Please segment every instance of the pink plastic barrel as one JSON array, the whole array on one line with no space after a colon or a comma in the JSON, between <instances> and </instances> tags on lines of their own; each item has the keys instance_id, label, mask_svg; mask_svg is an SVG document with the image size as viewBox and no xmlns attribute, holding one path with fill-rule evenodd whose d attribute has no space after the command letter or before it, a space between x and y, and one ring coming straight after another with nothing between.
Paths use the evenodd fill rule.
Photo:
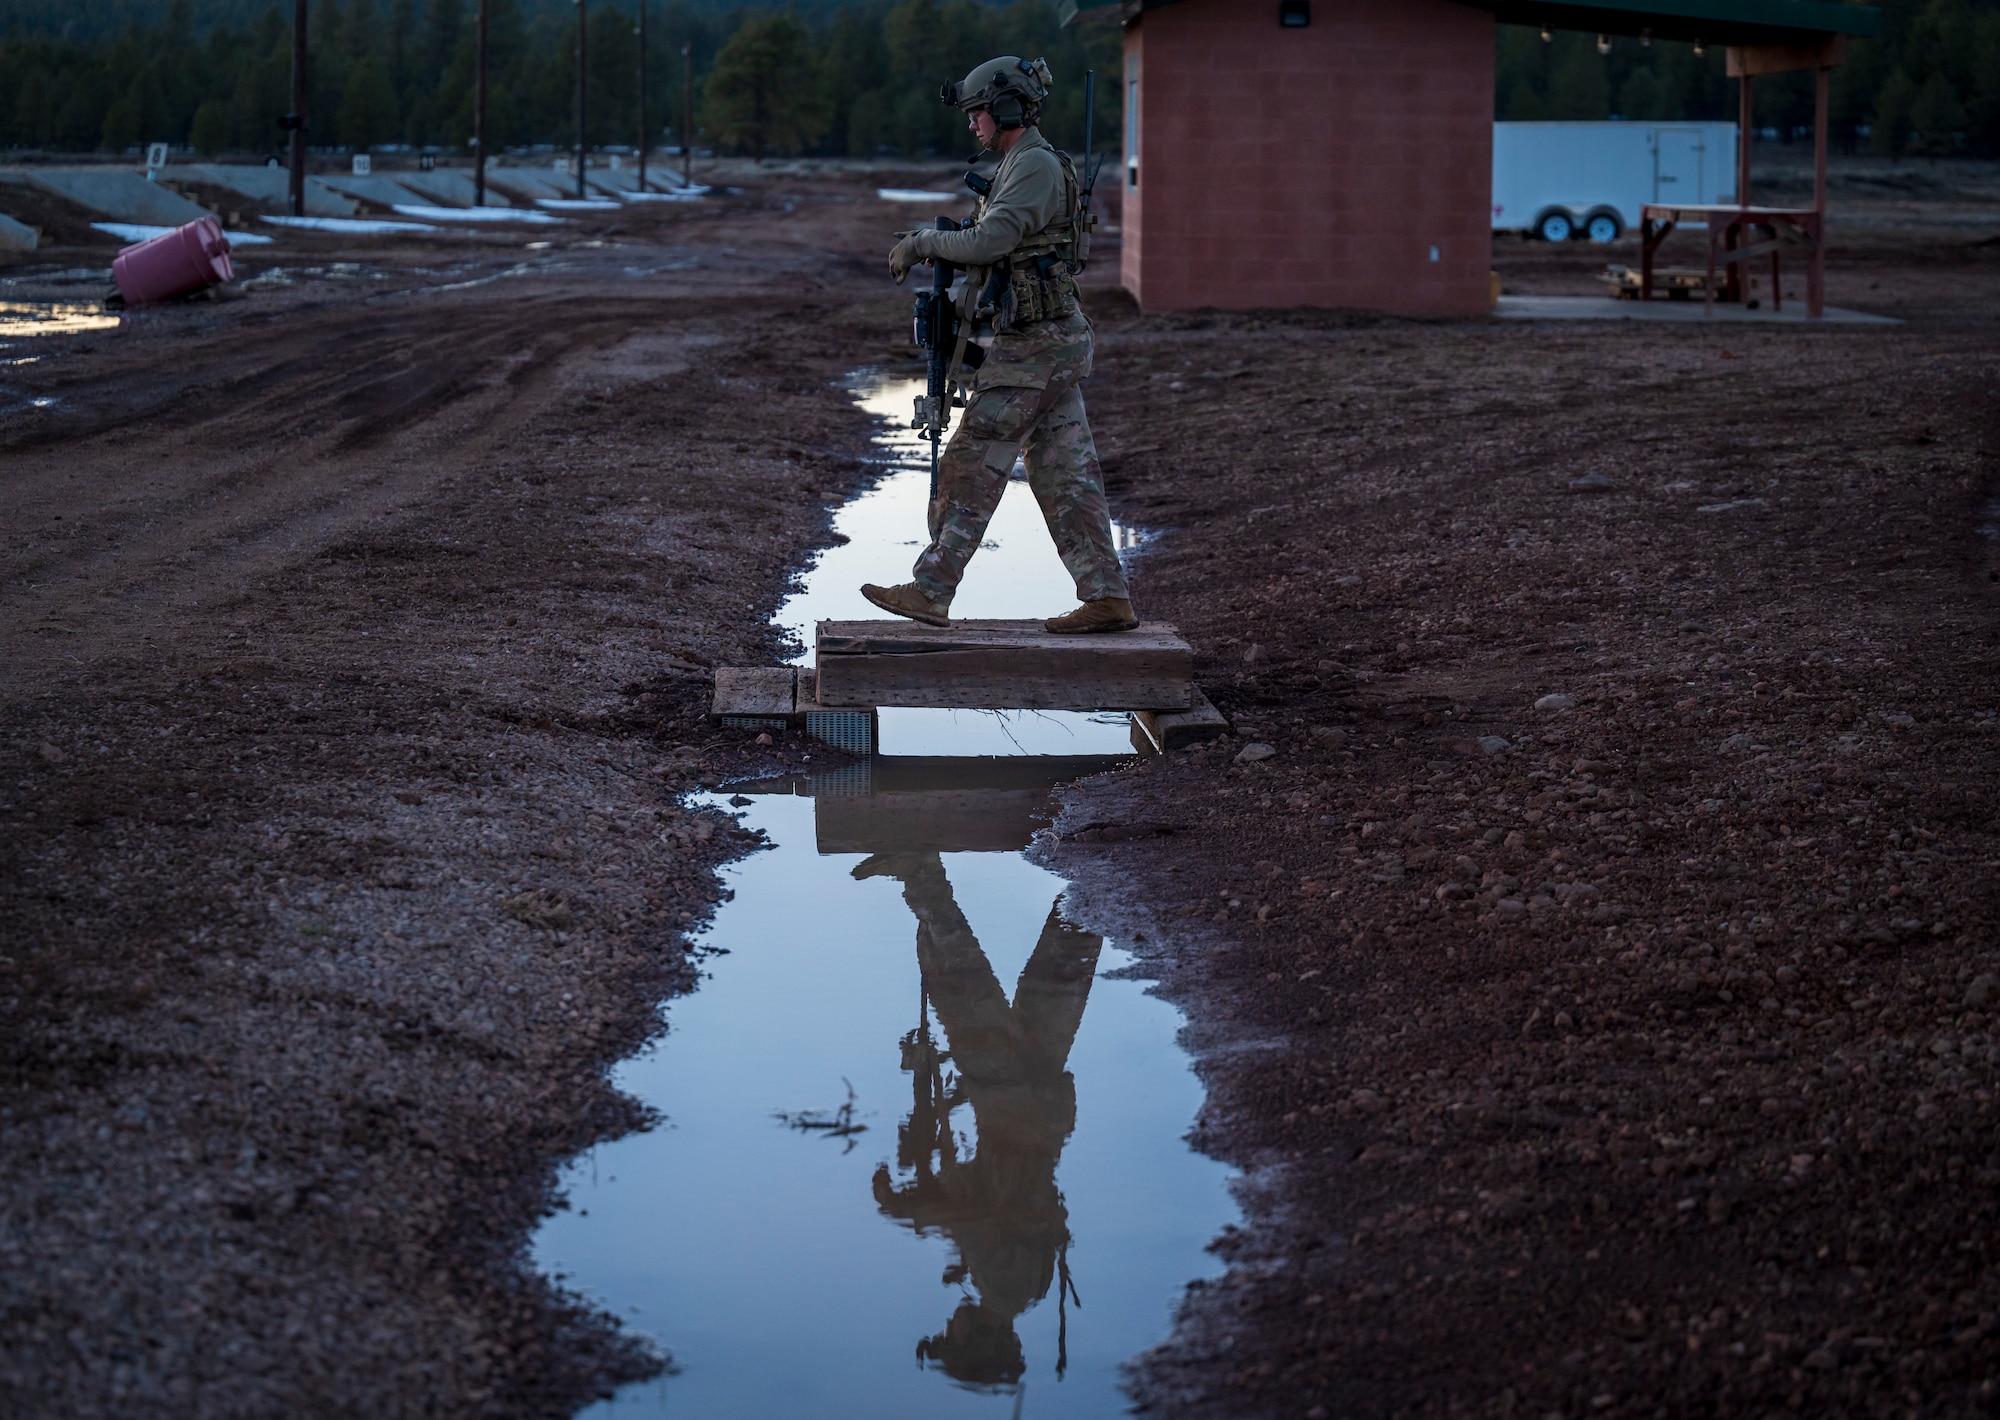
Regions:
<instances>
[{"instance_id":1,"label":"pink plastic barrel","mask_svg":"<svg viewBox=\"0 0 2000 1420\"><path fill-rule=\"evenodd\" d=\"M113 264L114 279L127 305L137 305L171 299L233 278L229 244L219 220L211 215L121 250Z\"/></svg>"}]
</instances>

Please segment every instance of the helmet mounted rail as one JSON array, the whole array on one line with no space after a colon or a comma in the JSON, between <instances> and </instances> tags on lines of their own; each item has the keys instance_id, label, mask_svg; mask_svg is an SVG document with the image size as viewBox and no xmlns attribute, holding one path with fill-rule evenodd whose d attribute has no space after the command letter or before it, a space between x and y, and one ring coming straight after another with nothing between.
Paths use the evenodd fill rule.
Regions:
<instances>
[{"instance_id":1,"label":"helmet mounted rail","mask_svg":"<svg viewBox=\"0 0 2000 1420\"><path fill-rule=\"evenodd\" d=\"M1043 57L1030 60L1005 55L975 67L962 82L945 82L939 91L942 103L967 111L987 109L1002 128L1019 128L1026 120L1030 105L1038 106L1047 98L1052 82L1051 70Z\"/></svg>"}]
</instances>

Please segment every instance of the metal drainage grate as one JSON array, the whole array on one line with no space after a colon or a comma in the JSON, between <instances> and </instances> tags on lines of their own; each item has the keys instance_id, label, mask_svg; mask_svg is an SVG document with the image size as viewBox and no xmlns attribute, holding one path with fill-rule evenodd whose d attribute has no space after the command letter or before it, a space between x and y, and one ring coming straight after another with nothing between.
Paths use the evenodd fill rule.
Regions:
<instances>
[{"instance_id":1,"label":"metal drainage grate","mask_svg":"<svg viewBox=\"0 0 2000 1420\"><path fill-rule=\"evenodd\" d=\"M807 735L842 751L858 754L872 754L876 746L876 716L874 710L809 710L804 716L804 728Z\"/></svg>"}]
</instances>

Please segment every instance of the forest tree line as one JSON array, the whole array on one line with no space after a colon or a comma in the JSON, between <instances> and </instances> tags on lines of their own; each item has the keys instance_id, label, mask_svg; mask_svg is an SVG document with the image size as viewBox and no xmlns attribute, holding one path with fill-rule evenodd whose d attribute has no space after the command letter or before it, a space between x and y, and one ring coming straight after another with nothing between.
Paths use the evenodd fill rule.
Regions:
<instances>
[{"instance_id":1,"label":"forest tree line","mask_svg":"<svg viewBox=\"0 0 2000 1420\"><path fill-rule=\"evenodd\" d=\"M1121 44L1115 9L1096 10L1064 29L1047 0L820 0L722 9L714 0L648 0L645 110L654 146L679 141L684 46L694 66L696 143L735 152L865 156L958 153L967 147L961 119L937 103L937 84L996 54L1045 55L1058 79L1043 125L1065 147L1082 140L1084 70L1101 76L1096 145L1116 144ZM129 0L17 0L0 24L0 149L124 153L155 140L213 155L277 152L290 95L290 6L232 0ZM366 150L400 146L466 152L472 134L475 0L311 0L308 117L314 147ZM2000 156L2000 0L1882 0L1884 37L1855 43L1832 81L1832 137L1838 146L1891 154ZM1495 112L1500 119L1734 119L1737 99L1719 48L1615 38L1606 54L1591 35L1503 26L1498 40ZM488 139L495 149L575 143L576 5L549 0L488 0ZM595 148L639 143L637 0L591 0L587 7L587 140ZM1756 122L1790 139L1810 132L1813 81L1804 73L1759 81Z\"/></svg>"},{"instance_id":2,"label":"forest tree line","mask_svg":"<svg viewBox=\"0 0 2000 1420\"><path fill-rule=\"evenodd\" d=\"M1836 147L1893 155L2000 157L2000 0L1877 0L1885 23L1881 39L1850 41L1848 62L1831 74L1829 134ZM1599 119L1614 116L1632 120L1737 119L1738 89L1725 75L1725 52L1717 45L1698 55L1690 43L1641 45L1635 38L1613 38L1609 53L1600 53L1596 36L1555 32L1546 43L1533 28L1501 27L1495 116L1511 120ZM1789 140L1809 136L1814 116L1814 78L1809 72L1760 78L1754 89L1756 125Z\"/></svg>"}]
</instances>

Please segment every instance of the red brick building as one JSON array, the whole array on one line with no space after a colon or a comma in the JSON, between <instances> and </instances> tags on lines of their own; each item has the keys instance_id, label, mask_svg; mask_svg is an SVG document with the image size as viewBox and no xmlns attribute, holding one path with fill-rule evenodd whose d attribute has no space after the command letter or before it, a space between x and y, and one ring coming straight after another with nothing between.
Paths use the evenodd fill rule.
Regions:
<instances>
[{"instance_id":1,"label":"red brick building","mask_svg":"<svg viewBox=\"0 0 2000 1420\"><path fill-rule=\"evenodd\" d=\"M1819 44L1829 33L1874 33L1878 12L1809 0L1667 0L1668 10L1629 0L1274 0L1078 0L1078 9L1120 2L1125 24L1122 283L1146 309L1340 307L1418 314L1471 314L1490 307L1490 218L1496 19L1624 35L1700 39L1719 44Z\"/></svg>"}]
</instances>

